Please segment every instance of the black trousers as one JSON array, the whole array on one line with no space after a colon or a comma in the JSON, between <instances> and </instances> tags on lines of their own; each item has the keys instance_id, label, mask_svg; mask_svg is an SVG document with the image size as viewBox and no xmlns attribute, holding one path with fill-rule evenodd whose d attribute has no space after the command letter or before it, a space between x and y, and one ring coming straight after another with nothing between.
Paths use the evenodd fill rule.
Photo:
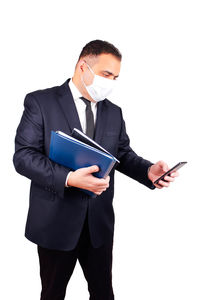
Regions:
<instances>
[{"instance_id":1,"label":"black trousers","mask_svg":"<svg viewBox=\"0 0 200 300\"><path fill-rule=\"evenodd\" d=\"M40 265L40 274L42 286L41 296L40 300L64 300L66 292L66 288L75 267L77 261L78 259L88 284L88 289L90 296L89 300L114 300L114 297L112 285L112 252L113 244L112 242L105 244L98 248L93 248L91 244L88 223L88 218L86 218L79 241L75 249L68 251L53 250L37 246Z\"/></svg>"}]
</instances>

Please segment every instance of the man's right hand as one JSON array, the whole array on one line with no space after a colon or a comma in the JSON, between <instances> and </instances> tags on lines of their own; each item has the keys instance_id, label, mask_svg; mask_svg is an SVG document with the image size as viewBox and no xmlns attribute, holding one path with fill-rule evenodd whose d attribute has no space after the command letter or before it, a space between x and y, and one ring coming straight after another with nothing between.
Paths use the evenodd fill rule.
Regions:
<instances>
[{"instance_id":1,"label":"man's right hand","mask_svg":"<svg viewBox=\"0 0 200 300\"><path fill-rule=\"evenodd\" d=\"M105 179L101 178L97 178L91 174L99 171L99 167L95 165L89 167L77 169L77 170L70 173L67 183L68 186L71 186L79 188L88 190L98 195L99 195L109 187L110 176L107 176Z\"/></svg>"}]
</instances>

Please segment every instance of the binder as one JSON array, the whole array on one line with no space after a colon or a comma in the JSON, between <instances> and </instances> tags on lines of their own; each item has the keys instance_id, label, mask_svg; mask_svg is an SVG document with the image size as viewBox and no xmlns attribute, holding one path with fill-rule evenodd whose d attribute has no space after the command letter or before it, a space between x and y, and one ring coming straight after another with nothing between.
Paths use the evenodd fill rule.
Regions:
<instances>
[{"instance_id":1,"label":"binder","mask_svg":"<svg viewBox=\"0 0 200 300\"><path fill-rule=\"evenodd\" d=\"M76 139L93 147L108 154L114 158L116 162L117 165L119 162L119 160L118 160L110 153L104 148L81 131L75 128L74 128L72 132L72 137L76 138Z\"/></svg>"},{"instance_id":2,"label":"binder","mask_svg":"<svg viewBox=\"0 0 200 300\"><path fill-rule=\"evenodd\" d=\"M51 131L51 137L49 154L49 158L53 161L59 164L74 170L85 167L88 167L92 165L98 165L100 170L92 174L98 178L106 178L116 163L120 163L117 159L102 147L94 141L89 138L85 135L80 134L77 129L72 131L78 133L89 143L86 143L78 139L68 135L60 131ZM81 189L83 191L95 198L97 195L90 191Z\"/></svg>"}]
</instances>

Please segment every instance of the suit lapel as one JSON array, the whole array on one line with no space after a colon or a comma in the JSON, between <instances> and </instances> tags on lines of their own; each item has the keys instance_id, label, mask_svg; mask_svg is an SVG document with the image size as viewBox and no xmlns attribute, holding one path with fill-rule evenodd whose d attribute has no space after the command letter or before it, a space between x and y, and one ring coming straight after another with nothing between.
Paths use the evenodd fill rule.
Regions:
<instances>
[{"instance_id":1,"label":"suit lapel","mask_svg":"<svg viewBox=\"0 0 200 300\"><path fill-rule=\"evenodd\" d=\"M76 107L74 100L69 87L68 84L70 79L68 79L59 89L59 96L58 101L64 114L69 126L71 130L71 131L75 128L76 128L82 131L82 127L81 126L80 121Z\"/></svg>"}]
</instances>

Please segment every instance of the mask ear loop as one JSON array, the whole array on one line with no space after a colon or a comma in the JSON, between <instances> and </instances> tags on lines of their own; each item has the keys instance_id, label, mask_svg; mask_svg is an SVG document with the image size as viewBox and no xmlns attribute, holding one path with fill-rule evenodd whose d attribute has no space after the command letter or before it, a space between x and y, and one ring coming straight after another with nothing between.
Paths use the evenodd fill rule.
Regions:
<instances>
[{"instance_id":1,"label":"mask ear loop","mask_svg":"<svg viewBox=\"0 0 200 300\"><path fill-rule=\"evenodd\" d=\"M95 77L95 74L93 70L92 69L85 60L84 61L86 64L88 68Z\"/></svg>"},{"instance_id":2,"label":"mask ear loop","mask_svg":"<svg viewBox=\"0 0 200 300\"><path fill-rule=\"evenodd\" d=\"M94 76L94 78L96 74L94 72L85 60L83 60L87 66L90 71ZM81 80L85 88L87 89L87 87L83 79L83 74L81 77Z\"/></svg>"},{"instance_id":3,"label":"mask ear loop","mask_svg":"<svg viewBox=\"0 0 200 300\"><path fill-rule=\"evenodd\" d=\"M83 60L87 66L88 68L95 77L95 73L94 72L85 60ZM81 77L81 80L83 84L87 91L87 87L83 79L83 74Z\"/></svg>"}]
</instances>

